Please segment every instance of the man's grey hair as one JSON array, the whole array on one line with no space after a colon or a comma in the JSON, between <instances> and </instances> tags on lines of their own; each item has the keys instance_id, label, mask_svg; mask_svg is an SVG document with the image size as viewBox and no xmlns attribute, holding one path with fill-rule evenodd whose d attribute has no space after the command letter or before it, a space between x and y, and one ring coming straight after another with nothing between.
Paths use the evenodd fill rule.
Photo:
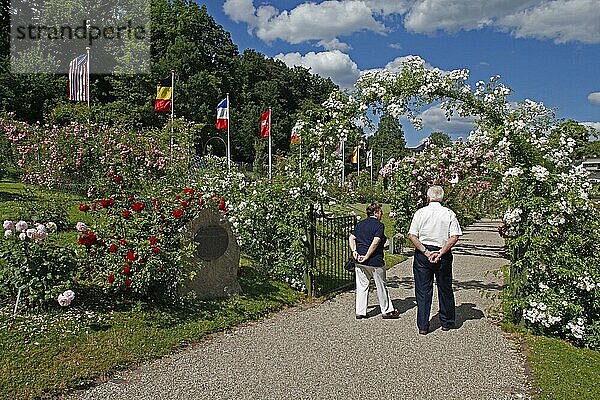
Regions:
<instances>
[{"instance_id":1,"label":"man's grey hair","mask_svg":"<svg viewBox=\"0 0 600 400\"><path fill-rule=\"evenodd\" d=\"M427 192L427 195L431 201L441 202L443 200L444 196L444 191L442 187L437 185L430 187Z\"/></svg>"}]
</instances>

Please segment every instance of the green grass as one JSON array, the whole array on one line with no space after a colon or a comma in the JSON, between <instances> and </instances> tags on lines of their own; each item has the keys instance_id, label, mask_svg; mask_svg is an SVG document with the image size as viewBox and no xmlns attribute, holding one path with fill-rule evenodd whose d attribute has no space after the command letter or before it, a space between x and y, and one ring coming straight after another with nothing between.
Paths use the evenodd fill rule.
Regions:
<instances>
[{"instance_id":1,"label":"green grass","mask_svg":"<svg viewBox=\"0 0 600 400\"><path fill-rule=\"evenodd\" d=\"M80 195L41 188L35 186L12 181L0 181L0 218L4 219L12 219L23 218L37 209L48 207L60 207L65 209L67 222L72 228L76 222L80 221L90 223L91 221L87 215L79 210L79 204L88 200Z\"/></svg>"},{"instance_id":2,"label":"green grass","mask_svg":"<svg viewBox=\"0 0 600 400\"><path fill-rule=\"evenodd\" d=\"M529 349L528 359L531 366L535 391L535 399L540 400L595 400L600 399L600 352L587 349L578 348L560 339L536 336L526 334L525 338Z\"/></svg>"},{"instance_id":3,"label":"green grass","mask_svg":"<svg viewBox=\"0 0 600 400\"><path fill-rule=\"evenodd\" d=\"M246 266L240 280L244 294L226 300L188 303L184 306L162 308L141 303L131 305L120 310L96 311L93 317L79 322L67 319L57 311L37 323L34 316L13 318L7 311L0 315L0 398L25 399L51 395L88 385L98 379L109 377L114 371L139 364L144 361L166 355L186 345L201 340L211 333L222 331L244 322L259 319L287 305L297 302L304 296L284 284L269 280L251 268Z\"/></svg>"}]
</instances>

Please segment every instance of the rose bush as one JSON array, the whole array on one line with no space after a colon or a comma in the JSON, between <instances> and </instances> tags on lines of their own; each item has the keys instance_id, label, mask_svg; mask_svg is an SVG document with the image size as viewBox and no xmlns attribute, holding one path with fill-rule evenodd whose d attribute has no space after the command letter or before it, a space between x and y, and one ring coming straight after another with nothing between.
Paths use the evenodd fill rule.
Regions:
<instances>
[{"instance_id":1,"label":"rose bush","mask_svg":"<svg viewBox=\"0 0 600 400\"><path fill-rule=\"evenodd\" d=\"M189 253L181 233L188 222L194 218L200 209L210 208L222 213L226 212L225 200L212 192L200 192L188 187L179 193L167 190L156 197L139 195L129 182L120 175L113 175L108 183L94 193L101 195L90 202L80 205L80 211L92 214L94 226L78 223L77 230L81 232L77 242L84 249L82 274L84 278L103 287L114 296L119 296L157 300L172 300L177 298L177 285L187 278L184 258Z\"/></svg>"},{"instance_id":2,"label":"rose bush","mask_svg":"<svg viewBox=\"0 0 600 400\"><path fill-rule=\"evenodd\" d=\"M24 290L22 296L26 305L35 306L45 306L54 301L60 293L69 288L71 281L77 270L77 264L75 254L73 250L57 244L53 237L57 227L54 222L40 223L28 223L24 221L15 222L8 220L3 222L4 233L0 239L0 292L6 296L15 299L20 287Z\"/></svg>"},{"instance_id":3,"label":"rose bush","mask_svg":"<svg viewBox=\"0 0 600 400\"><path fill-rule=\"evenodd\" d=\"M193 124L178 119L173 125L177 141L172 143L170 126L160 129L144 131L127 129L121 127L73 122L65 125L49 124L29 124L15 120L8 114L0 114L0 128L11 143L22 180L26 182L51 187L68 184L94 185L98 179L100 181L108 169L119 170L120 174L128 178L134 178L139 187L151 180L175 174L182 168L186 168L188 159L187 151L191 139Z\"/></svg>"}]
</instances>

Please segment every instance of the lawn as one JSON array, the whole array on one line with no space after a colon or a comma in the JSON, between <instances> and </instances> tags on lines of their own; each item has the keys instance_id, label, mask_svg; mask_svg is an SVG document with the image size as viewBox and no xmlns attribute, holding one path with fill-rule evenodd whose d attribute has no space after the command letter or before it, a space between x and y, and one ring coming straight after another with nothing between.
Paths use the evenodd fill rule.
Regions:
<instances>
[{"instance_id":1,"label":"lawn","mask_svg":"<svg viewBox=\"0 0 600 400\"><path fill-rule=\"evenodd\" d=\"M595 400L600 399L600 352L587 349L578 348L560 339L526 335L526 342L529 349L528 360L532 370L535 399L540 400Z\"/></svg>"}]
</instances>

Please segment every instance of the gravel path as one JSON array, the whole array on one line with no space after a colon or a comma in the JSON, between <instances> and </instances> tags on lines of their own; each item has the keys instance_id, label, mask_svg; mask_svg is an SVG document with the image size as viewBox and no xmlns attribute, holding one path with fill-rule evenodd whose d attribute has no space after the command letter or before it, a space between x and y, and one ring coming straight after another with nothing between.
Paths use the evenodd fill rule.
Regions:
<instances>
[{"instance_id":1,"label":"gravel path","mask_svg":"<svg viewBox=\"0 0 600 400\"><path fill-rule=\"evenodd\" d=\"M71 399L398 399L491 399L496 400L529 398L523 358L517 347L489 318L497 301L492 297L482 297L482 291L495 296L500 289L501 279L492 273L508 262L500 256L502 242L496 231L496 221L482 221L467 228L454 253L454 284L457 306L457 329L443 333L437 319L437 293L432 308L432 332L425 336L418 335L411 258L388 271L388 283L395 306L403 313L398 320L381 320L378 307L369 306L371 318L359 320L354 319L354 292L348 292L310 308L296 307L277 314L259 323L248 325L199 344L174 355L147 364L135 370L123 372L110 381L83 392L72 394ZM370 294L371 305L378 300L373 290Z\"/></svg>"}]
</instances>

